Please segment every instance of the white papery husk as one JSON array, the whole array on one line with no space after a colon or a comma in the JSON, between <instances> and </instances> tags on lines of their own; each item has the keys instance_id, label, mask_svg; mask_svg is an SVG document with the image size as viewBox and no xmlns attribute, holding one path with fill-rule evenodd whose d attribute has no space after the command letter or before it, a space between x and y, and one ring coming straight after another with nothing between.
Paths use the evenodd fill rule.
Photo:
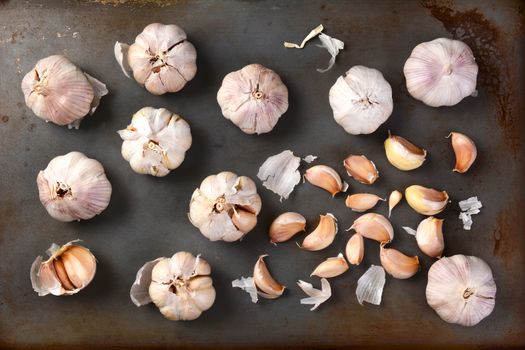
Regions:
<instances>
[{"instance_id":1,"label":"white papery husk","mask_svg":"<svg viewBox=\"0 0 525 350\"><path fill-rule=\"evenodd\" d=\"M415 236L417 231L407 226L403 226L402 228L410 235Z\"/></svg>"},{"instance_id":2,"label":"white papery husk","mask_svg":"<svg viewBox=\"0 0 525 350\"><path fill-rule=\"evenodd\" d=\"M359 279L356 291L356 295L359 302L362 306L364 301L376 305L380 305L382 296L383 289L386 281L385 272L384 267L372 265Z\"/></svg>"},{"instance_id":3,"label":"white papery husk","mask_svg":"<svg viewBox=\"0 0 525 350\"><path fill-rule=\"evenodd\" d=\"M328 300L331 296L331 286L326 278L321 278L321 290L313 288L312 284L306 282L301 280L298 281L298 285L303 291L305 293L310 297L306 298L302 298L300 301L301 304L314 305L309 311L312 311L318 308L320 304L321 304Z\"/></svg>"},{"instance_id":4,"label":"white papery husk","mask_svg":"<svg viewBox=\"0 0 525 350\"><path fill-rule=\"evenodd\" d=\"M336 57L338 55L339 51L344 49L344 42L338 39L329 36L323 33L319 33L319 38L322 44L317 46L325 48L331 56L328 66L324 69L317 69L318 72L323 73L327 72L332 68L335 63Z\"/></svg>"},{"instance_id":5,"label":"white papery husk","mask_svg":"<svg viewBox=\"0 0 525 350\"><path fill-rule=\"evenodd\" d=\"M260 166L257 176L263 182L263 186L280 196L280 200L287 199L298 183L300 182L301 176L298 170L301 159L293 154L291 150L286 150L278 154L270 157Z\"/></svg>"},{"instance_id":6,"label":"white papery husk","mask_svg":"<svg viewBox=\"0 0 525 350\"><path fill-rule=\"evenodd\" d=\"M257 303L258 301L258 292L253 277L242 277L239 279L235 279L237 280L232 281L232 287L235 288L239 288L243 290L250 295L252 303Z\"/></svg>"}]
</instances>

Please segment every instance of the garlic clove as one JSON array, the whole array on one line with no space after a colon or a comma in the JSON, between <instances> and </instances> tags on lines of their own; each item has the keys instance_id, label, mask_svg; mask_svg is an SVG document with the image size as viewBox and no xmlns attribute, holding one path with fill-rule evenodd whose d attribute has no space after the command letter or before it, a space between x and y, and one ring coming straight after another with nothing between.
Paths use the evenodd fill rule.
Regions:
<instances>
[{"instance_id":1,"label":"garlic clove","mask_svg":"<svg viewBox=\"0 0 525 350\"><path fill-rule=\"evenodd\" d=\"M389 248L384 248L384 244L382 244L380 250L380 260L382 265L387 273L398 279L406 279L412 277L419 269L419 259L417 256L411 257L404 254L395 249Z\"/></svg>"},{"instance_id":2,"label":"garlic clove","mask_svg":"<svg viewBox=\"0 0 525 350\"><path fill-rule=\"evenodd\" d=\"M342 181L340 176L333 168L323 165L318 165L308 168L304 174L304 178L313 185L324 189L330 193L334 197L337 193L341 192L345 192L348 188L348 184Z\"/></svg>"},{"instance_id":3,"label":"garlic clove","mask_svg":"<svg viewBox=\"0 0 525 350\"><path fill-rule=\"evenodd\" d=\"M375 194L363 193L358 194L348 195L345 201L346 206L357 212L363 212L367 210L371 209L380 201L386 201Z\"/></svg>"},{"instance_id":4,"label":"garlic clove","mask_svg":"<svg viewBox=\"0 0 525 350\"><path fill-rule=\"evenodd\" d=\"M347 270L348 270L349 266L345 259L340 252L337 257L333 257L329 258L317 266L311 274L310 276L317 276L323 278L329 278L338 276L342 274Z\"/></svg>"},{"instance_id":5,"label":"garlic clove","mask_svg":"<svg viewBox=\"0 0 525 350\"><path fill-rule=\"evenodd\" d=\"M344 160L343 164L349 176L353 177L356 180L364 184L372 184L376 181L379 176L379 173L374 163L367 158L367 157L363 155L359 156L354 155L350 155Z\"/></svg>"},{"instance_id":6,"label":"garlic clove","mask_svg":"<svg viewBox=\"0 0 525 350\"><path fill-rule=\"evenodd\" d=\"M345 254L347 259L349 263L355 265L359 265L362 261L364 257L364 240L362 235L356 233L350 238L346 246Z\"/></svg>"},{"instance_id":7,"label":"garlic clove","mask_svg":"<svg viewBox=\"0 0 525 350\"><path fill-rule=\"evenodd\" d=\"M449 197L446 191L441 192L431 188L427 188L417 185L412 185L405 189L405 196L408 204L417 212L424 215L434 215L439 213L444 210L448 202Z\"/></svg>"},{"instance_id":8,"label":"garlic clove","mask_svg":"<svg viewBox=\"0 0 525 350\"><path fill-rule=\"evenodd\" d=\"M455 132L451 132L448 137L451 137L451 141L452 145L455 155L456 159L456 163L453 171L461 173L464 173L468 171L474 162L477 156L477 149L475 144L472 139L465 135L461 133Z\"/></svg>"},{"instance_id":9,"label":"garlic clove","mask_svg":"<svg viewBox=\"0 0 525 350\"><path fill-rule=\"evenodd\" d=\"M403 196L403 195L400 191L396 190L395 190L390 194L388 202L389 206L389 214L388 216L390 219L391 215L392 209L400 202Z\"/></svg>"},{"instance_id":10,"label":"garlic clove","mask_svg":"<svg viewBox=\"0 0 525 350\"><path fill-rule=\"evenodd\" d=\"M413 144L404 138L399 136L389 134L389 137L384 141L384 146L387 158L392 165L400 170L407 171L415 169L421 166L425 162L427 151Z\"/></svg>"},{"instance_id":11,"label":"garlic clove","mask_svg":"<svg viewBox=\"0 0 525 350\"><path fill-rule=\"evenodd\" d=\"M443 219L435 218L431 216L421 221L417 228L415 236L417 241L418 246L422 252L431 257L437 258L441 257L444 249L444 242L442 228L443 223Z\"/></svg>"},{"instance_id":12,"label":"garlic clove","mask_svg":"<svg viewBox=\"0 0 525 350\"><path fill-rule=\"evenodd\" d=\"M305 230L306 224L306 219L300 214L293 212L287 212L278 216L272 223L269 230L270 242L273 243L278 243L283 242L288 240L298 233Z\"/></svg>"},{"instance_id":13,"label":"garlic clove","mask_svg":"<svg viewBox=\"0 0 525 350\"><path fill-rule=\"evenodd\" d=\"M285 287L274 279L270 273L263 259L268 255L261 255L257 261L254 267L253 277L255 285L263 292L258 294L266 298L273 299L280 297L284 293Z\"/></svg>"},{"instance_id":14,"label":"garlic clove","mask_svg":"<svg viewBox=\"0 0 525 350\"><path fill-rule=\"evenodd\" d=\"M338 230L337 221L336 217L329 213L325 215L320 215L320 220L318 226L310 234L306 236L302 243L301 248L311 251L316 251L324 249L330 245L334 240Z\"/></svg>"},{"instance_id":15,"label":"garlic clove","mask_svg":"<svg viewBox=\"0 0 525 350\"><path fill-rule=\"evenodd\" d=\"M357 234L369 239L375 240L381 243L391 242L394 237L394 233L393 228L390 222L383 215L374 213L368 213L361 216L355 220L353 224L348 230L355 230Z\"/></svg>"},{"instance_id":16,"label":"garlic clove","mask_svg":"<svg viewBox=\"0 0 525 350\"><path fill-rule=\"evenodd\" d=\"M252 230L256 226L257 222L257 216L254 214L245 210L237 209L234 213L231 218L233 223L240 231L244 232L248 232Z\"/></svg>"}]
</instances>

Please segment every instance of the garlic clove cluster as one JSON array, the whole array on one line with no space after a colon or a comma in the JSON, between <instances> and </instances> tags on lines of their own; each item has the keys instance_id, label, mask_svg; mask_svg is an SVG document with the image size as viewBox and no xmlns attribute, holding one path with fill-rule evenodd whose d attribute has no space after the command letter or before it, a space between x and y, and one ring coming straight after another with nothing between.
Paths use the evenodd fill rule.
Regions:
<instances>
[{"instance_id":1,"label":"garlic clove cluster","mask_svg":"<svg viewBox=\"0 0 525 350\"><path fill-rule=\"evenodd\" d=\"M317 165L313 166L306 170L304 177L307 181L313 185L324 189L330 193L334 197L337 193L341 192L345 192L348 188L348 184L342 180L339 174L332 168L328 166L324 165Z\"/></svg>"},{"instance_id":2,"label":"garlic clove cluster","mask_svg":"<svg viewBox=\"0 0 525 350\"><path fill-rule=\"evenodd\" d=\"M468 171L474 162L477 156L477 149L475 144L472 139L465 135L461 133L457 132L451 132L448 137L451 137L451 141L454 152L455 153L456 161L453 171L460 173L464 173Z\"/></svg>"},{"instance_id":3,"label":"garlic clove cluster","mask_svg":"<svg viewBox=\"0 0 525 350\"><path fill-rule=\"evenodd\" d=\"M367 158L366 156L362 155L358 156L354 155L350 155L344 160L343 164L349 176L353 177L356 180L361 183L370 185L374 183L377 179L379 177L379 173L374 163Z\"/></svg>"},{"instance_id":4,"label":"garlic clove cluster","mask_svg":"<svg viewBox=\"0 0 525 350\"><path fill-rule=\"evenodd\" d=\"M46 169L40 171L37 177L37 182L40 200L50 215L57 220L67 222L75 220L85 220L91 218L105 210L109 203L112 191L112 187L105 174L103 166L97 160L91 159L79 152L71 152L62 156L58 156L51 160Z\"/></svg>"},{"instance_id":5,"label":"garlic clove cluster","mask_svg":"<svg viewBox=\"0 0 525 350\"><path fill-rule=\"evenodd\" d=\"M247 134L260 134L270 132L277 123L279 119L288 109L288 89L281 80L278 74L272 70L259 64L250 64L237 71L232 72L226 75L217 94L217 101L222 111L223 116L231 121Z\"/></svg>"},{"instance_id":6,"label":"garlic clove cluster","mask_svg":"<svg viewBox=\"0 0 525 350\"><path fill-rule=\"evenodd\" d=\"M413 144L404 138L399 136L393 135L389 133L389 137L385 140L384 145L385 150L388 161L395 167L400 170L406 171L413 170L420 167L425 162L427 151Z\"/></svg>"},{"instance_id":7,"label":"garlic clove cluster","mask_svg":"<svg viewBox=\"0 0 525 350\"><path fill-rule=\"evenodd\" d=\"M405 197L409 205L417 212L424 215L434 215L439 213L444 210L448 202L449 197L446 191L437 191L437 190L417 185L412 185L405 189Z\"/></svg>"},{"instance_id":8,"label":"garlic clove cluster","mask_svg":"<svg viewBox=\"0 0 525 350\"><path fill-rule=\"evenodd\" d=\"M387 243L393 240L394 236L394 231L392 226L388 219L386 219L383 215L374 213L368 213L361 216L355 220L353 224L348 230L355 230L357 234L369 239L375 240L381 243Z\"/></svg>"},{"instance_id":9,"label":"garlic clove cluster","mask_svg":"<svg viewBox=\"0 0 525 350\"><path fill-rule=\"evenodd\" d=\"M338 230L337 219L333 214L328 213L325 215L320 215L320 220L318 226L309 234L305 238L302 243L301 248L310 251L318 251L327 248L334 240Z\"/></svg>"},{"instance_id":10,"label":"garlic clove cluster","mask_svg":"<svg viewBox=\"0 0 525 350\"><path fill-rule=\"evenodd\" d=\"M272 223L269 230L270 242L273 243L278 243L287 241L298 233L304 231L306 226L306 219L300 214L293 212L287 212L278 216Z\"/></svg>"}]
</instances>

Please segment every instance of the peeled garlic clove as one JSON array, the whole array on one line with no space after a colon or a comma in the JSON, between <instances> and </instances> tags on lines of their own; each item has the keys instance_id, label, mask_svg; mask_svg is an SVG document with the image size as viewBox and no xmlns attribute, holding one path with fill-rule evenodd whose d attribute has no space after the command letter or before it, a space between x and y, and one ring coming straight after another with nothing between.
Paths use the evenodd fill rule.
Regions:
<instances>
[{"instance_id":1,"label":"peeled garlic clove","mask_svg":"<svg viewBox=\"0 0 525 350\"><path fill-rule=\"evenodd\" d=\"M337 219L331 214L329 213L325 215L320 215L320 221L318 225L315 230L305 237L302 244L301 248L311 251L316 251L324 249L330 245L334 240L338 230Z\"/></svg>"},{"instance_id":2,"label":"peeled garlic clove","mask_svg":"<svg viewBox=\"0 0 525 350\"><path fill-rule=\"evenodd\" d=\"M272 70L259 64L250 64L240 70L232 72L226 75L217 94L217 99L218 103L221 108L223 116L231 121L247 134L260 134L270 132L277 123L279 119L288 109L288 90L281 80L278 74Z\"/></svg>"},{"instance_id":3,"label":"peeled garlic clove","mask_svg":"<svg viewBox=\"0 0 525 350\"><path fill-rule=\"evenodd\" d=\"M335 121L344 128L346 132L356 135L359 134L369 134L373 132L388 119L391 114L393 109L392 90L390 85L384 78L380 71L362 66L354 66L344 74L340 76L330 90L329 95L329 99L330 105L333 111Z\"/></svg>"},{"instance_id":4,"label":"peeled garlic clove","mask_svg":"<svg viewBox=\"0 0 525 350\"><path fill-rule=\"evenodd\" d=\"M388 161L394 166L400 170L407 171L415 169L421 166L425 162L427 151L413 144L404 138L399 136L389 134L389 137L385 140L384 145L385 150Z\"/></svg>"},{"instance_id":5,"label":"peeled garlic clove","mask_svg":"<svg viewBox=\"0 0 525 350\"><path fill-rule=\"evenodd\" d=\"M300 214L293 212L287 212L278 216L272 223L269 230L270 242L275 243L283 242L288 240L298 233L305 230L306 225L306 221L304 217Z\"/></svg>"},{"instance_id":6,"label":"peeled garlic clove","mask_svg":"<svg viewBox=\"0 0 525 350\"><path fill-rule=\"evenodd\" d=\"M457 255L450 257L444 257L434 263L430 268L428 274L428 281L426 289L426 298L428 303L445 322L456 323L465 326L474 326L491 314L495 306L496 286L490 267L481 259L473 256Z\"/></svg>"},{"instance_id":7,"label":"peeled garlic clove","mask_svg":"<svg viewBox=\"0 0 525 350\"><path fill-rule=\"evenodd\" d=\"M345 201L346 206L354 211L359 212L363 212L367 210L371 209L376 205L378 201L383 201L385 200L374 194L364 193L359 194L348 195Z\"/></svg>"},{"instance_id":8,"label":"peeled garlic clove","mask_svg":"<svg viewBox=\"0 0 525 350\"><path fill-rule=\"evenodd\" d=\"M433 189L417 185L412 185L405 189L405 196L408 203L416 212L425 215L434 215L439 213L444 210L448 202L449 197L446 191L441 192Z\"/></svg>"},{"instance_id":9,"label":"peeled garlic clove","mask_svg":"<svg viewBox=\"0 0 525 350\"><path fill-rule=\"evenodd\" d=\"M306 282L301 280L298 281L298 285L308 296L308 298L302 298L300 301L301 304L310 305L314 306L309 310L311 311L315 310L319 305L323 303L331 297L331 287L327 279L321 277L321 282L322 288L321 290L313 288L312 284Z\"/></svg>"},{"instance_id":10,"label":"peeled garlic clove","mask_svg":"<svg viewBox=\"0 0 525 350\"><path fill-rule=\"evenodd\" d=\"M353 177L356 180L364 184L372 184L376 181L379 176L377 169L374 163L367 158L367 157L363 155L359 156L354 155L350 155L344 160L343 164L349 176Z\"/></svg>"},{"instance_id":11,"label":"peeled garlic clove","mask_svg":"<svg viewBox=\"0 0 525 350\"><path fill-rule=\"evenodd\" d=\"M404 72L408 92L415 98L432 107L447 106L452 106L458 103L464 98L475 94L478 68L471 49L463 42L446 38L439 38L432 41L422 43L416 46L404 66Z\"/></svg>"},{"instance_id":12,"label":"peeled garlic clove","mask_svg":"<svg viewBox=\"0 0 525 350\"><path fill-rule=\"evenodd\" d=\"M342 181L340 176L333 168L323 165L316 165L306 170L304 177L307 181L313 185L324 189L334 196L340 192L345 192L348 188L348 184Z\"/></svg>"},{"instance_id":13,"label":"peeled garlic clove","mask_svg":"<svg viewBox=\"0 0 525 350\"><path fill-rule=\"evenodd\" d=\"M263 259L268 255L261 255L257 261L254 268L253 277L255 284L263 293L258 294L266 298L273 299L280 297L284 293L285 287L274 279L270 273Z\"/></svg>"},{"instance_id":14,"label":"peeled garlic clove","mask_svg":"<svg viewBox=\"0 0 525 350\"><path fill-rule=\"evenodd\" d=\"M310 276L317 276L323 278L329 278L338 276L344 273L349 268L348 264L345 259L340 252L337 257L333 257L329 258L317 266L311 274Z\"/></svg>"},{"instance_id":15,"label":"peeled garlic clove","mask_svg":"<svg viewBox=\"0 0 525 350\"><path fill-rule=\"evenodd\" d=\"M374 305L380 305L381 302L383 289L386 281L384 268L380 266L376 266L372 265L359 279L357 283L356 294L359 304L363 305L364 300L365 301Z\"/></svg>"},{"instance_id":16,"label":"peeled garlic clove","mask_svg":"<svg viewBox=\"0 0 525 350\"><path fill-rule=\"evenodd\" d=\"M461 173L467 172L474 162L477 156L477 149L475 144L472 139L465 135L461 133L455 132L451 132L448 137L451 137L452 147L453 147L456 159L456 163L453 171Z\"/></svg>"},{"instance_id":17,"label":"peeled garlic clove","mask_svg":"<svg viewBox=\"0 0 525 350\"><path fill-rule=\"evenodd\" d=\"M351 264L355 265L359 265L362 261L364 257L364 240L362 235L356 233L350 238L346 246L346 250L345 251L347 260Z\"/></svg>"},{"instance_id":18,"label":"peeled garlic clove","mask_svg":"<svg viewBox=\"0 0 525 350\"><path fill-rule=\"evenodd\" d=\"M45 169L39 172L37 179L40 200L46 209L50 216L60 221L86 220L91 218L105 210L109 203L112 191L112 187L105 174L102 164L96 160L87 157L79 152L71 152L65 155L53 158Z\"/></svg>"},{"instance_id":19,"label":"peeled garlic clove","mask_svg":"<svg viewBox=\"0 0 525 350\"><path fill-rule=\"evenodd\" d=\"M413 276L419 269L419 259L417 256L411 257L404 254L395 249L389 248L384 248L384 245L382 243L380 250L380 260L382 265L387 273L398 279L407 279Z\"/></svg>"},{"instance_id":20,"label":"peeled garlic clove","mask_svg":"<svg viewBox=\"0 0 525 350\"><path fill-rule=\"evenodd\" d=\"M349 230L355 230L357 234L369 239L375 240L381 243L391 242L394 237L394 233L393 228L390 222L382 215L374 213L368 213L363 215L356 219L352 225Z\"/></svg>"},{"instance_id":21,"label":"peeled garlic clove","mask_svg":"<svg viewBox=\"0 0 525 350\"><path fill-rule=\"evenodd\" d=\"M421 221L417 228L415 238L416 236L417 243L422 252L431 257L438 258L442 255L444 248L444 242L442 229L443 219L435 218L431 216Z\"/></svg>"},{"instance_id":22,"label":"peeled garlic clove","mask_svg":"<svg viewBox=\"0 0 525 350\"><path fill-rule=\"evenodd\" d=\"M388 203L389 205L389 213L388 217L390 218L392 210L401 200L403 196L403 195L400 191L396 190L395 190L390 194Z\"/></svg>"}]
</instances>

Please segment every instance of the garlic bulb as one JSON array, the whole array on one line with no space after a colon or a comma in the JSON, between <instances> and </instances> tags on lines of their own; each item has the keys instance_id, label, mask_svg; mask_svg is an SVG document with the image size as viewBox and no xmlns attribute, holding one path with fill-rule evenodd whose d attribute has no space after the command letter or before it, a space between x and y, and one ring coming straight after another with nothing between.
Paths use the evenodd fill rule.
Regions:
<instances>
[{"instance_id":1,"label":"garlic bulb","mask_svg":"<svg viewBox=\"0 0 525 350\"><path fill-rule=\"evenodd\" d=\"M343 75L338 78L335 84L331 87L329 95L330 105L333 111L334 118L349 134L369 134L373 132L388 119L391 114L393 109L392 90L390 85L384 78L380 71L362 66L354 66Z\"/></svg>"},{"instance_id":2,"label":"garlic bulb","mask_svg":"<svg viewBox=\"0 0 525 350\"><path fill-rule=\"evenodd\" d=\"M79 152L71 152L65 155L53 158L45 169L39 172L37 179L40 200L50 215L57 220L65 222L90 219L105 210L109 203L112 191L112 187L105 174L102 164L96 160L87 157Z\"/></svg>"},{"instance_id":3,"label":"garlic bulb","mask_svg":"<svg viewBox=\"0 0 525 350\"><path fill-rule=\"evenodd\" d=\"M490 267L481 259L473 256L455 255L451 257L445 257L435 262L430 268L428 274L428 283L426 289L426 297L428 303L445 322L456 323L465 326L473 326L492 313L495 305L496 285Z\"/></svg>"},{"instance_id":4,"label":"garlic bulb","mask_svg":"<svg viewBox=\"0 0 525 350\"><path fill-rule=\"evenodd\" d=\"M405 189L405 197L408 204L417 212L424 215L434 215L439 213L444 210L448 202L449 197L446 191L438 191L434 189L416 185L412 185Z\"/></svg>"},{"instance_id":5,"label":"garlic bulb","mask_svg":"<svg viewBox=\"0 0 525 350\"><path fill-rule=\"evenodd\" d=\"M413 97L432 107L447 106L452 106L458 103L464 98L475 93L478 68L471 50L466 44L460 41L443 38L439 38L432 41L422 43L416 46L404 66L404 73L408 91Z\"/></svg>"},{"instance_id":6,"label":"garlic bulb","mask_svg":"<svg viewBox=\"0 0 525 350\"><path fill-rule=\"evenodd\" d=\"M261 209L262 204L254 182L246 176L239 176L231 172L226 171L218 174L209 176L203 180L199 188L195 190L191 198L189 212L189 218L193 225L197 227L203 235L212 241L223 240L229 242L235 241L241 238L255 227L257 220L257 216Z\"/></svg>"},{"instance_id":7,"label":"garlic bulb","mask_svg":"<svg viewBox=\"0 0 525 350\"><path fill-rule=\"evenodd\" d=\"M275 243L283 242L288 240L298 233L305 230L306 223L306 219L300 214L293 212L287 212L278 216L272 223L269 230L270 242Z\"/></svg>"},{"instance_id":8,"label":"garlic bulb","mask_svg":"<svg viewBox=\"0 0 525 350\"><path fill-rule=\"evenodd\" d=\"M363 155L359 156L354 155L350 155L344 160L343 164L349 176L353 177L353 178L361 183L366 184L372 184L376 181L379 176L379 173L374 163L367 158L367 157Z\"/></svg>"},{"instance_id":9,"label":"garlic bulb","mask_svg":"<svg viewBox=\"0 0 525 350\"><path fill-rule=\"evenodd\" d=\"M274 71L259 64L250 64L240 70L232 72L226 75L217 94L217 101L221 108L223 116L231 121L247 134L260 134L270 132L277 123L279 119L288 109L288 90L279 77Z\"/></svg>"},{"instance_id":10,"label":"garlic bulb","mask_svg":"<svg viewBox=\"0 0 525 350\"><path fill-rule=\"evenodd\" d=\"M44 296L48 294L52 294L57 296L70 295L77 293L88 285L94 277L96 270L96 260L92 253L86 248L76 243L78 239L67 243L61 247L53 243L47 252L50 258L43 262L42 256L38 256L32 265L30 274L32 286L39 296Z\"/></svg>"},{"instance_id":11,"label":"garlic bulb","mask_svg":"<svg viewBox=\"0 0 525 350\"><path fill-rule=\"evenodd\" d=\"M108 93L105 84L83 72L65 57L60 55L53 55L46 58L39 60L34 68L24 76L21 85L27 106L40 118L46 121L50 121L58 125L67 125L71 128L78 128L82 119L89 114L93 114L98 107L101 97Z\"/></svg>"},{"instance_id":12,"label":"garlic bulb","mask_svg":"<svg viewBox=\"0 0 525 350\"><path fill-rule=\"evenodd\" d=\"M464 173L467 172L474 162L477 156L477 149L475 144L472 139L465 135L461 133L457 132L451 132L448 137L451 137L451 141L454 152L455 153L456 161L453 171L460 173Z\"/></svg>"},{"instance_id":13,"label":"garlic bulb","mask_svg":"<svg viewBox=\"0 0 525 350\"><path fill-rule=\"evenodd\" d=\"M427 152L404 138L399 136L389 134L389 137L385 140L384 145L385 150L388 161L395 167L400 170L406 171L413 170L420 167L425 161Z\"/></svg>"},{"instance_id":14,"label":"garlic bulb","mask_svg":"<svg viewBox=\"0 0 525 350\"><path fill-rule=\"evenodd\" d=\"M196 60L196 48L188 41L185 31L174 24L166 25L158 23L148 24L136 38L134 44L130 45L115 42L115 56L126 76L133 74L135 80L152 94L159 95L169 92L176 92L182 89L195 75L197 71Z\"/></svg>"},{"instance_id":15,"label":"garlic bulb","mask_svg":"<svg viewBox=\"0 0 525 350\"><path fill-rule=\"evenodd\" d=\"M183 161L185 157L185 153L190 147L192 143L192 138L190 128L187 122L178 115L171 112L164 108L157 109L150 107L144 107L133 115L131 122L126 129L117 131L123 140L121 152L124 159L129 162L133 170L140 174L148 174L159 177L166 176L172 170L177 168Z\"/></svg>"},{"instance_id":16,"label":"garlic bulb","mask_svg":"<svg viewBox=\"0 0 525 350\"><path fill-rule=\"evenodd\" d=\"M421 221L417 228L415 237L417 241L418 246L422 252L431 257L438 258L442 255L444 248L444 241L442 229L443 219L435 218L431 216Z\"/></svg>"}]
</instances>

